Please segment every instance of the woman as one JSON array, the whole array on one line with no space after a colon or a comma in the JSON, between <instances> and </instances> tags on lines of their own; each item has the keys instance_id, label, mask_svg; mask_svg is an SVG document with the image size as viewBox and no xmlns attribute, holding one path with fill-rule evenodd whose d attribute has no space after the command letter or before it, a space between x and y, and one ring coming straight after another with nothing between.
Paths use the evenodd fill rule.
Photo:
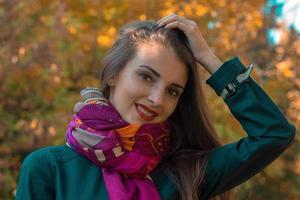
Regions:
<instances>
[{"instance_id":1,"label":"woman","mask_svg":"<svg viewBox=\"0 0 300 200\"><path fill-rule=\"evenodd\" d=\"M268 165L284 151L292 142L295 136L295 127L290 124L272 101L250 76L252 65L247 70L237 57L223 63L211 52L194 21L173 14L160 19L157 23L146 21L130 23L121 28L115 43L103 61L103 70L101 76L101 94L96 88L87 88L81 92L84 101L76 104L74 109L75 113L67 131L67 145L41 149L29 155L23 163L17 190L17 199L146 199L230 199L230 195L227 191L245 181ZM217 139L200 84L199 66L196 62L200 63L212 75L206 81L225 102L233 115L241 124L248 136L236 142L221 146Z\"/></svg>"}]
</instances>

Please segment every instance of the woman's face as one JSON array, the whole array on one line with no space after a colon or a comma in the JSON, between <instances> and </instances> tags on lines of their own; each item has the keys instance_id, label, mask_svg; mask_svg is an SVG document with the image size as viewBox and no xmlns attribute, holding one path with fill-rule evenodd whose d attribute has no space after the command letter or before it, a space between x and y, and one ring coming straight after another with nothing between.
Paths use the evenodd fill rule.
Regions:
<instances>
[{"instance_id":1,"label":"woman's face","mask_svg":"<svg viewBox=\"0 0 300 200\"><path fill-rule=\"evenodd\" d=\"M110 88L110 92L109 99L124 120L131 124L140 124L159 123L165 121L172 113L175 109L179 99L183 91L187 81L187 68L176 56L174 50L170 47L166 47L154 42L143 42L138 45L138 49L136 54L115 77L112 81L112 85Z\"/></svg>"}]
</instances>

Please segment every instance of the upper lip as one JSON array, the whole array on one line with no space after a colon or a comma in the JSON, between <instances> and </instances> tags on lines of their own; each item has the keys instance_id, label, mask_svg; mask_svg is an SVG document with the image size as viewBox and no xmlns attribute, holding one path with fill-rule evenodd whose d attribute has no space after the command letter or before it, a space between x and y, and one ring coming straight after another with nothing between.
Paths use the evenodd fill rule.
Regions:
<instances>
[{"instance_id":1,"label":"upper lip","mask_svg":"<svg viewBox=\"0 0 300 200\"><path fill-rule=\"evenodd\" d=\"M150 108L145 105L139 103L135 103L138 105L142 107L147 111L154 114L156 116L160 115L159 114L158 112Z\"/></svg>"}]
</instances>

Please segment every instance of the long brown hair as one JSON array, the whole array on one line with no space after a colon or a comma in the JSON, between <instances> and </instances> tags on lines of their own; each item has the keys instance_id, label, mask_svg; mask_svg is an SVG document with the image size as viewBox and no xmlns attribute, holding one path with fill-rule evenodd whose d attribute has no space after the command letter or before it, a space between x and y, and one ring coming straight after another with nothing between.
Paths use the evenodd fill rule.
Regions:
<instances>
[{"instance_id":1,"label":"long brown hair","mask_svg":"<svg viewBox=\"0 0 300 200\"><path fill-rule=\"evenodd\" d=\"M183 93L179 100L176 108L169 119L172 127L171 134L171 143L172 149L163 161L162 165L164 166L169 176L173 178L177 187L177 199L195 200L200 198L199 189L203 180L208 159L207 155L212 149L221 145L217 138L200 83L200 78L197 72L197 66L194 58L189 50L186 36L181 30L177 29L156 28L154 21L137 21L123 25L119 31L115 42L102 61L101 82L101 90L108 99L109 91L108 81L120 72L127 62L135 56L138 44L142 42L156 42L163 45L172 47L179 59L187 66L188 72L188 80ZM227 192L216 197L223 200L230 199L231 194Z\"/></svg>"}]
</instances>

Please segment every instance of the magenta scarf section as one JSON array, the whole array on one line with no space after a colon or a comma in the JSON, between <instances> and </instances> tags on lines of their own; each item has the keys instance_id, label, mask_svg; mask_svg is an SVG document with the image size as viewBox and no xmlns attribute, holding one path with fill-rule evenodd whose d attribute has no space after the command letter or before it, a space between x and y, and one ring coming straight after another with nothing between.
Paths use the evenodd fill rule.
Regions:
<instances>
[{"instance_id":1,"label":"magenta scarf section","mask_svg":"<svg viewBox=\"0 0 300 200\"><path fill-rule=\"evenodd\" d=\"M130 200L134 199L139 200L157 200L161 199L158 191L149 174L150 172L154 170L168 152L170 148L170 129L168 121L162 123L138 125L130 124L123 120L119 114L109 102L105 103L98 99L93 98L89 102L87 98L84 102L77 103L74 109L75 113L68 127L66 135L67 145L88 159L101 168L108 193L111 200Z\"/></svg>"}]
</instances>

